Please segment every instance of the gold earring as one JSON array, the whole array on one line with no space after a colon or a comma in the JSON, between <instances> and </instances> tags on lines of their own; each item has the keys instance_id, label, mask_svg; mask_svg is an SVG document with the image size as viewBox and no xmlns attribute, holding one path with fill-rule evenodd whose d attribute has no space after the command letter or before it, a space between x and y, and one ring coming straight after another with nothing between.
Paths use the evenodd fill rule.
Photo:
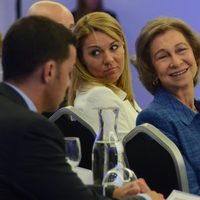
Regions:
<instances>
[{"instance_id":1,"label":"gold earring","mask_svg":"<svg viewBox=\"0 0 200 200\"><path fill-rule=\"evenodd\" d=\"M154 81L152 83L154 86L158 85L159 81L157 77L156 77Z\"/></svg>"}]
</instances>

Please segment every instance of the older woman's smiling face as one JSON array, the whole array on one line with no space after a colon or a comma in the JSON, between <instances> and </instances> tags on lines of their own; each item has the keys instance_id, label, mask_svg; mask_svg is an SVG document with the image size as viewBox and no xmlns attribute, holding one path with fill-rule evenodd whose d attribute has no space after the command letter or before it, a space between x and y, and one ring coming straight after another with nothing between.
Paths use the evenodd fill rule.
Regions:
<instances>
[{"instance_id":1,"label":"older woman's smiling face","mask_svg":"<svg viewBox=\"0 0 200 200\"><path fill-rule=\"evenodd\" d=\"M169 30L155 37L155 38L152 42L150 48L152 62L154 66L157 76L161 83L163 87L170 91L174 92L180 89L188 88L188 86L193 88L193 80L197 72L197 65L192 48L185 38L183 34L176 30Z\"/></svg>"}]
</instances>

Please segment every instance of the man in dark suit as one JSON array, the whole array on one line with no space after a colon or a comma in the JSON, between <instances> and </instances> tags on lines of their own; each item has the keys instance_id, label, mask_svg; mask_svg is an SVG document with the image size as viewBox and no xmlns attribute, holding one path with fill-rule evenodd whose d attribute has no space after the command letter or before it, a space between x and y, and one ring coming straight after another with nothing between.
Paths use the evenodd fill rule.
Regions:
<instances>
[{"instance_id":1,"label":"man in dark suit","mask_svg":"<svg viewBox=\"0 0 200 200\"><path fill-rule=\"evenodd\" d=\"M39 114L45 111L54 112L58 107L60 102L63 98L66 90L70 83L70 76L76 57L76 40L73 34L62 25L44 17L34 16L19 19L14 23L8 31L4 39L2 52L3 76L3 83L0 83L0 199L3 200L33 200L37 199L44 200L76 200L81 199L86 200L95 199L93 200L106 199L89 188L85 186L65 161L63 136L56 126L50 123L46 118ZM147 192L154 200L163 200L162 196L150 190L143 180L140 179L123 187L109 190L110 196L118 198L125 197L141 192ZM131 199L145 199L139 196Z\"/></svg>"}]
</instances>

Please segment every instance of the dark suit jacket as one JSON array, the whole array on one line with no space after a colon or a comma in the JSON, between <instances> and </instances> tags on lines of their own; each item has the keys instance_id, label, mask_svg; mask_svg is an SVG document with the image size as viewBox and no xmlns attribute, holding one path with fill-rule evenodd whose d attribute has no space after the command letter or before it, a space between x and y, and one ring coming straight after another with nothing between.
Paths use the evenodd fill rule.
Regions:
<instances>
[{"instance_id":1,"label":"dark suit jacket","mask_svg":"<svg viewBox=\"0 0 200 200\"><path fill-rule=\"evenodd\" d=\"M88 200L92 199L94 200L107 199L94 192L82 183L75 173L73 173L69 165L65 163L63 135L55 125L50 123L46 118L29 110L26 104L20 95L8 85L1 83L0 86L0 200L17 200L15 199L38 200Z\"/></svg>"}]
</instances>

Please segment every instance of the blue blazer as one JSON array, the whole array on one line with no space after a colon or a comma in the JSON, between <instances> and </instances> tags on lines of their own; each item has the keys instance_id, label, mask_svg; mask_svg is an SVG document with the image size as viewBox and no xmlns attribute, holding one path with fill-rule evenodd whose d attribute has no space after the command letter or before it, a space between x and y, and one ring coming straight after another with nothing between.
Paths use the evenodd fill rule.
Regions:
<instances>
[{"instance_id":1,"label":"blue blazer","mask_svg":"<svg viewBox=\"0 0 200 200\"><path fill-rule=\"evenodd\" d=\"M145 123L150 123L158 128L177 145L183 156L186 166L187 173L190 192L196 194L200 195L200 112L196 113L183 104L177 99L163 88L159 88L156 92L153 100L146 109L142 110L139 114L137 118L136 123L138 125ZM200 111L200 101L194 100L198 111Z\"/></svg>"}]
</instances>

